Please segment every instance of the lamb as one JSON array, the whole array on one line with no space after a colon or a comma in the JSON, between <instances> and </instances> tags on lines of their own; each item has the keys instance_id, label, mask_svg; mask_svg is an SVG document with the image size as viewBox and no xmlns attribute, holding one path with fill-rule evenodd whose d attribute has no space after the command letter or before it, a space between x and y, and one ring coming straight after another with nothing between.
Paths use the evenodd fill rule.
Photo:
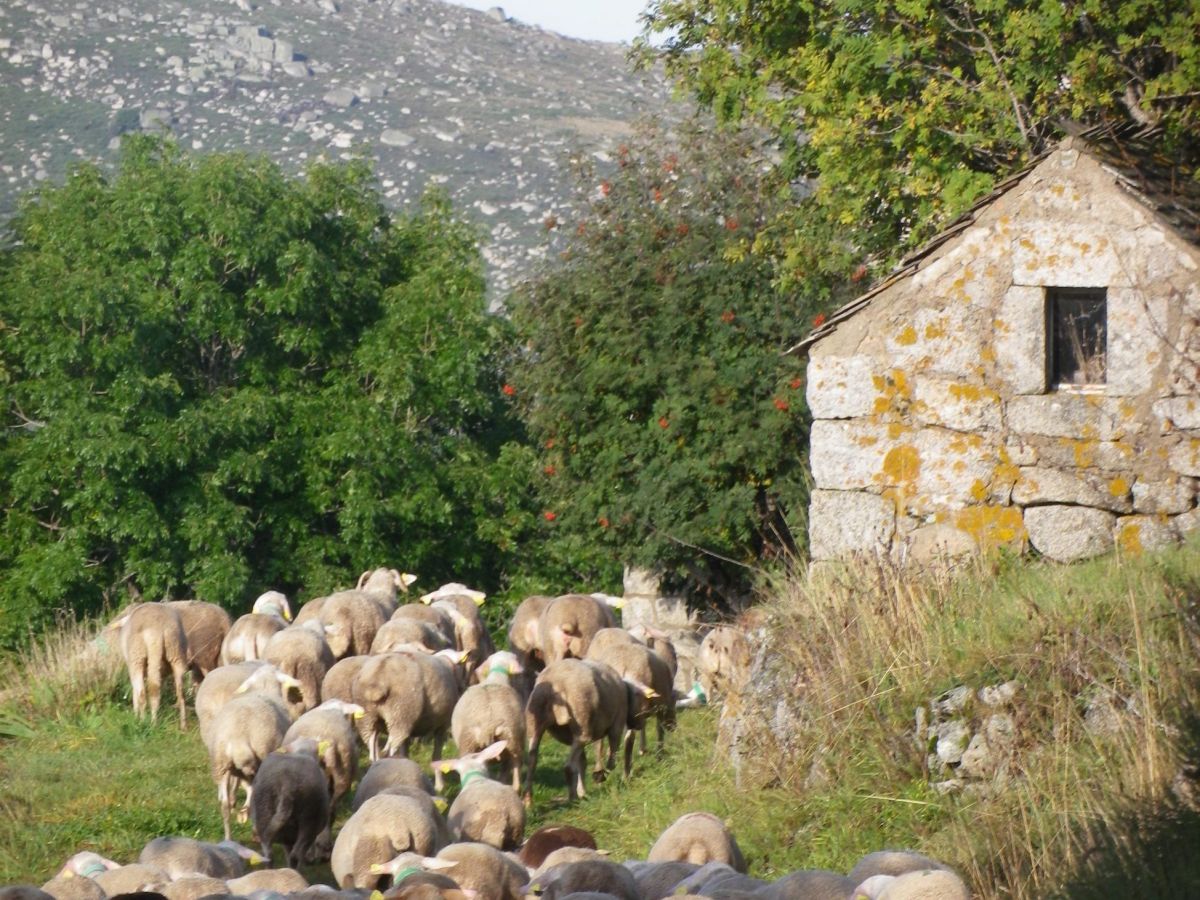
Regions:
<instances>
[{"instance_id":1,"label":"lamb","mask_svg":"<svg viewBox=\"0 0 1200 900\"><path fill-rule=\"evenodd\" d=\"M217 785L226 841L231 838L230 817L236 798L237 787L241 785L246 794L246 802L238 816L239 821L246 821L252 801L254 778L262 761L281 744L291 721L286 708L279 698L255 691L252 686L264 682L270 685L274 680L274 671L261 669L247 679L232 698L223 705L212 723L209 748L212 774Z\"/></svg>"},{"instance_id":2,"label":"lamb","mask_svg":"<svg viewBox=\"0 0 1200 900\"><path fill-rule=\"evenodd\" d=\"M457 881L465 891L476 891L476 900L522 900L523 896L521 889L528 878L527 870L510 856L485 843L461 842L445 846L437 855L437 859L456 864L453 868L443 870Z\"/></svg>"},{"instance_id":3,"label":"lamb","mask_svg":"<svg viewBox=\"0 0 1200 900\"><path fill-rule=\"evenodd\" d=\"M726 626L720 626L709 632L701 643L697 661L701 684L709 697L715 698L724 693L739 690L749 673L750 659L749 644L740 630Z\"/></svg>"},{"instance_id":4,"label":"lamb","mask_svg":"<svg viewBox=\"0 0 1200 900\"><path fill-rule=\"evenodd\" d=\"M525 823L525 808L517 791L488 778L486 767L488 762L501 756L505 750L506 742L502 740L492 744L479 752L466 754L457 759L435 760L430 764L434 770L446 774L454 770L460 774L462 787L450 808L447 821L452 834L459 841L483 842L502 850L515 850L522 841Z\"/></svg>"},{"instance_id":5,"label":"lamb","mask_svg":"<svg viewBox=\"0 0 1200 900\"><path fill-rule=\"evenodd\" d=\"M369 799L348 819L339 832L333 848L331 866L337 885L342 888L357 888L374 889L385 874L371 871L371 866L386 864L404 850L427 857L437 850L437 825L414 799L398 795L380 794Z\"/></svg>"},{"instance_id":6,"label":"lamb","mask_svg":"<svg viewBox=\"0 0 1200 900\"><path fill-rule=\"evenodd\" d=\"M320 688L324 677L335 661L323 635L323 627L318 623L311 622L305 625L289 627L273 636L269 642L264 653L264 659L300 682L301 702L292 706L293 711L298 714L316 707L320 702Z\"/></svg>"},{"instance_id":7,"label":"lamb","mask_svg":"<svg viewBox=\"0 0 1200 900\"><path fill-rule=\"evenodd\" d=\"M570 894L583 892L608 894L619 900L641 900L633 874L623 866L607 860L594 859L562 865L558 865L546 870L534 878L529 890L544 900L558 900Z\"/></svg>"},{"instance_id":8,"label":"lamb","mask_svg":"<svg viewBox=\"0 0 1200 900\"><path fill-rule=\"evenodd\" d=\"M518 854L519 861L530 870L537 870L550 854L563 847L575 847L595 850L597 846L593 835L584 829L569 825L549 825L538 829L523 842Z\"/></svg>"},{"instance_id":9,"label":"lamb","mask_svg":"<svg viewBox=\"0 0 1200 900\"><path fill-rule=\"evenodd\" d=\"M357 773L358 755L356 732L351 722L365 716L362 706L334 699L326 701L316 708L304 714L290 726L284 738L285 745L302 738L311 738L323 747L319 760L326 775L329 791L329 826L332 827L333 816L341 799L347 792Z\"/></svg>"},{"instance_id":10,"label":"lamb","mask_svg":"<svg viewBox=\"0 0 1200 900\"><path fill-rule=\"evenodd\" d=\"M203 743L211 749L212 724L223 705L245 686L243 692L252 690L267 693L280 700L284 699L284 691L299 691L300 684L297 680L262 661L248 661L218 668L212 672L198 688L195 697L196 714ZM251 680L261 669L268 673Z\"/></svg>"},{"instance_id":11,"label":"lamb","mask_svg":"<svg viewBox=\"0 0 1200 900\"><path fill-rule=\"evenodd\" d=\"M583 781L586 744L607 738L609 743L608 768L615 766L616 751L626 726L629 703L628 688L617 673L604 663L564 659L550 664L538 677L526 707L526 728L529 741L529 772L526 784L527 803L531 802L538 750L543 734L548 731L559 742L571 745L565 769L569 800L585 796ZM594 780L601 781L606 767L597 746Z\"/></svg>"},{"instance_id":12,"label":"lamb","mask_svg":"<svg viewBox=\"0 0 1200 900\"><path fill-rule=\"evenodd\" d=\"M632 702L630 710L630 732L626 739L629 754L635 730L639 734L642 754L646 752L645 722L652 714L656 719L658 746L662 747L666 728L675 726L675 706L673 681L668 664L654 651L630 637L626 641L612 636L621 629L602 629L588 651L586 658L604 662L613 667L621 677L636 688L631 694Z\"/></svg>"},{"instance_id":13,"label":"lamb","mask_svg":"<svg viewBox=\"0 0 1200 900\"><path fill-rule=\"evenodd\" d=\"M567 594L555 598L543 608L538 624L539 644L546 665L567 657L582 659L586 654L592 638L600 629L615 626L615 620L610 606L605 602L589 595Z\"/></svg>"},{"instance_id":14,"label":"lamb","mask_svg":"<svg viewBox=\"0 0 1200 900\"><path fill-rule=\"evenodd\" d=\"M359 784L352 802L352 811L356 811L367 799L395 787L411 787L432 795L434 790L433 784L423 771L419 764L406 758L382 758L371 764Z\"/></svg>"},{"instance_id":15,"label":"lamb","mask_svg":"<svg viewBox=\"0 0 1200 900\"><path fill-rule=\"evenodd\" d=\"M183 836L154 838L143 847L138 858L138 863L157 866L166 872L170 878L177 879L186 875L199 874L224 880L244 875L248 865L255 865L262 861L256 852L233 841L228 841L217 844L204 842Z\"/></svg>"},{"instance_id":16,"label":"lamb","mask_svg":"<svg viewBox=\"0 0 1200 900\"><path fill-rule=\"evenodd\" d=\"M291 618L290 606L285 595L277 591L268 591L256 599L251 613L241 616L231 627L222 644L220 658L223 666L242 661L261 659L271 637L286 627Z\"/></svg>"},{"instance_id":17,"label":"lamb","mask_svg":"<svg viewBox=\"0 0 1200 900\"><path fill-rule=\"evenodd\" d=\"M113 625L120 627L120 646L131 680L134 713L140 718L145 714L147 691L149 695L150 719L156 721L160 704L162 673L169 668L174 682L181 730L186 730L186 706L183 688L183 677L188 668L188 652L183 623L178 611L166 604L146 603L135 606L132 611L118 619Z\"/></svg>"},{"instance_id":18,"label":"lamb","mask_svg":"<svg viewBox=\"0 0 1200 900\"><path fill-rule=\"evenodd\" d=\"M251 872L239 878L229 879L227 883L228 892L233 895L247 896L260 891L282 894L288 894L306 890L309 886L308 881L296 870L289 868L279 868L277 869L265 869Z\"/></svg>"},{"instance_id":19,"label":"lamb","mask_svg":"<svg viewBox=\"0 0 1200 900\"><path fill-rule=\"evenodd\" d=\"M227 895L229 891L225 881L206 875L188 875L175 879L159 888L159 892L167 900L197 900L214 895Z\"/></svg>"},{"instance_id":20,"label":"lamb","mask_svg":"<svg viewBox=\"0 0 1200 900\"><path fill-rule=\"evenodd\" d=\"M218 666L223 641L231 627L230 615L216 604L195 600L166 601L165 605L176 610L183 624L188 651L188 664L197 683L201 682L207 674Z\"/></svg>"},{"instance_id":21,"label":"lamb","mask_svg":"<svg viewBox=\"0 0 1200 900\"><path fill-rule=\"evenodd\" d=\"M264 858L270 861L272 844L279 843L285 844L288 867L295 869L329 851L332 819L328 781L318 761L322 748L312 737L301 737L283 746L280 751L270 753L262 762L253 780L253 795L251 803L251 818L260 841ZM324 848L319 844L323 835L325 840Z\"/></svg>"},{"instance_id":22,"label":"lamb","mask_svg":"<svg viewBox=\"0 0 1200 900\"><path fill-rule=\"evenodd\" d=\"M523 672L515 655L510 652L502 651L489 656L476 672L482 675L482 683L471 686L462 695L455 706L451 720L451 735L460 753L466 754L478 752L496 741L507 742L502 761L510 767L513 791L521 792L521 771L526 735L525 727L524 704L521 697L509 683L510 676Z\"/></svg>"},{"instance_id":23,"label":"lamb","mask_svg":"<svg viewBox=\"0 0 1200 900\"><path fill-rule=\"evenodd\" d=\"M939 869L947 869L945 865L932 858L914 851L906 850L882 850L869 853L860 859L847 875L857 885L875 875L897 876L912 871Z\"/></svg>"},{"instance_id":24,"label":"lamb","mask_svg":"<svg viewBox=\"0 0 1200 900\"><path fill-rule=\"evenodd\" d=\"M723 862L742 874L747 871L745 861L732 834L719 818L707 812L686 813L662 832L647 855L647 861L654 862L673 860L684 860L702 865L711 861Z\"/></svg>"}]
</instances>

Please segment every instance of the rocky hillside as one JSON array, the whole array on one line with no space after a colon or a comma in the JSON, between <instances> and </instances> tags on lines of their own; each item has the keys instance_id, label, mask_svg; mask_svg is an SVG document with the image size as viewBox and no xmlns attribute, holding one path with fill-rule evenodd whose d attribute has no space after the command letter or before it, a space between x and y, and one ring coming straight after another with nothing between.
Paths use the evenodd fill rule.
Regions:
<instances>
[{"instance_id":1,"label":"rocky hillside","mask_svg":"<svg viewBox=\"0 0 1200 900\"><path fill-rule=\"evenodd\" d=\"M58 179L77 159L113 159L122 133L170 129L186 149L263 151L297 171L314 158L366 157L374 162L386 198L398 205L417 197L428 184L442 184L460 209L484 228L494 290L500 291L537 256L544 220L570 216L566 156L574 149L605 155L637 115L665 107L665 86L629 71L623 46L575 40L512 21L499 8L483 13L432 0L152 0L5 0L0 9L0 218L7 221L19 195L41 180Z\"/></svg>"}]
</instances>

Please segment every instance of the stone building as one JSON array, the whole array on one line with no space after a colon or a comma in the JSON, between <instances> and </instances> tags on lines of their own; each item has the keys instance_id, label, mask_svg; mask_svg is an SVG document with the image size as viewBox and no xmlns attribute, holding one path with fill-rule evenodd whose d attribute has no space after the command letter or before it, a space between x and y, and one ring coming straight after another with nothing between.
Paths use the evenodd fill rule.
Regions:
<instances>
[{"instance_id":1,"label":"stone building","mask_svg":"<svg viewBox=\"0 0 1200 900\"><path fill-rule=\"evenodd\" d=\"M1007 545L1066 561L1098 554L1118 545L1129 550L1160 545L1199 525L1200 451L1200 184L1174 179L1153 153L1153 134L1117 137L1094 132L1067 140L1028 169L1008 180L926 247L909 256L887 280L834 314L793 350L808 352L807 398L812 413L810 543L814 561L860 552L889 554L901 561Z\"/></svg>"}]
</instances>

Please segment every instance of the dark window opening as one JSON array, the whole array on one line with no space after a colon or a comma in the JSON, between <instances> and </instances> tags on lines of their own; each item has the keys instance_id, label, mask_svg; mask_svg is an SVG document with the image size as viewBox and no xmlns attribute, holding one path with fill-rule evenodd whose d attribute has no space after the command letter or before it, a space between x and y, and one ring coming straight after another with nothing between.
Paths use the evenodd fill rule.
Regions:
<instances>
[{"instance_id":1,"label":"dark window opening","mask_svg":"<svg viewBox=\"0 0 1200 900\"><path fill-rule=\"evenodd\" d=\"M1048 382L1052 386L1070 386L1103 385L1106 381L1107 327L1106 290L1102 288L1046 288L1046 297Z\"/></svg>"}]
</instances>

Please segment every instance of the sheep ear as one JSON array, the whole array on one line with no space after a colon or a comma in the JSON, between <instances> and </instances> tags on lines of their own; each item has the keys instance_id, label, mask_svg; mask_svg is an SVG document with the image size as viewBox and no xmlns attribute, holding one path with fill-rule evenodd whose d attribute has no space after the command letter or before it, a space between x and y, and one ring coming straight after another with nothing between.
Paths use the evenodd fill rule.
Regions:
<instances>
[{"instance_id":1,"label":"sheep ear","mask_svg":"<svg viewBox=\"0 0 1200 900\"><path fill-rule=\"evenodd\" d=\"M490 760L495 759L501 755L505 750L507 746L507 740L501 740L490 745L477 753L476 756L483 760Z\"/></svg>"},{"instance_id":2,"label":"sheep ear","mask_svg":"<svg viewBox=\"0 0 1200 900\"><path fill-rule=\"evenodd\" d=\"M434 857L423 857L421 860L422 867L431 870L442 870L456 867L459 863L455 861L446 860Z\"/></svg>"},{"instance_id":3,"label":"sheep ear","mask_svg":"<svg viewBox=\"0 0 1200 900\"><path fill-rule=\"evenodd\" d=\"M400 573L400 582L402 587L406 589L418 580L418 576L411 573Z\"/></svg>"},{"instance_id":4,"label":"sheep ear","mask_svg":"<svg viewBox=\"0 0 1200 900\"><path fill-rule=\"evenodd\" d=\"M356 590L360 590L373 572L369 570L362 573L359 578L356 585Z\"/></svg>"}]
</instances>

